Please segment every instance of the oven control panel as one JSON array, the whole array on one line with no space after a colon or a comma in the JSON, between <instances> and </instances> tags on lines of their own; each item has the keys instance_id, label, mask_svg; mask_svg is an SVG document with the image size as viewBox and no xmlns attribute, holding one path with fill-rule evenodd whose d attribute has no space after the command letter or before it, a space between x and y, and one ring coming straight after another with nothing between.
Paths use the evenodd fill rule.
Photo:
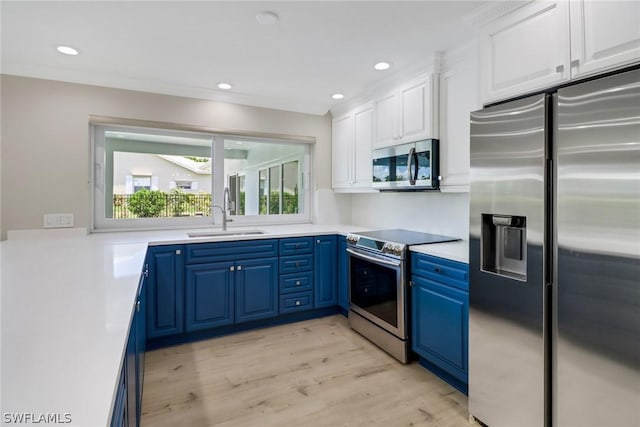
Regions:
<instances>
[{"instance_id":1,"label":"oven control panel","mask_svg":"<svg viewBox=\"0 0 640 427\"><path fill-rule=\"evenodd\" d=\"M386 242L383 247L382 249L382 253L385 254L389 254L398 256L402 255L403 252L405 248L405 245L399 244L398 243Z\"/></svg>"}]
</instances>

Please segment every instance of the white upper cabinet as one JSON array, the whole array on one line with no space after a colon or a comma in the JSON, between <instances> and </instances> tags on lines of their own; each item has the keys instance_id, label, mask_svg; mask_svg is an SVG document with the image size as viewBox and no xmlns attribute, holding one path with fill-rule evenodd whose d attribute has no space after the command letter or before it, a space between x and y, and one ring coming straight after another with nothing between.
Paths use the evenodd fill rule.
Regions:
<instances>
[{"instance_id":1,"label":"white upper cabinet","mask_svg":"<svg viewBox=\"0 0 640 427\"><path fill-rule=\"evenodd\" d=\"M374 148L383 147L430 138L438 138L438 103L437 78L432 75L427 75L401 86L390 93L375 100L375 126L376 134L374 142Z\"/></svg>"},{"instance_id":2,"label":"white upper cabinet","mask_svg":"<svg viewBox=\"0 0 640 427\"><path fill-rule=\"evenodd\" d=\"M353 115L350 113L332 120L332 187L335 189L343 189L351 187L352 175L351 154L353 150Z\"/></svg>"},{"instance_id":3,"label":"white upper cabinet","mask_svg":"<svg viewBox=\"0 0 640 427\"><path fill-rule=\"evenodd\" d=\"M440 188L442 192L469 192L470 148L470 113L480 108L478 97L478 82L477 59L475 53L476 46L472 45L455 53L455 62L445 55L445 65L440 76L440 173L441 177Z\"/></svg>"},{"instance_id":4,"label":"white upper cabinet","mask_svg":"<svg viewBox=\"0 0 640 427\"><path fill-rule=\"evenodd\" d=\"M591 74L635 62L640 59L640 1L589 1L582 0L570 2L571 34L571 75L576 77Z\"/></svg>"},{"instance_id":5,"label":"white upper cabinet","mask_svg":"<svg viewBox=\"0 0 640 427\"><path fill-rule=\"evenodd\" d=\"M541 89L568 80L570 76L569 63L570 48L568 23L568 4L564 1L553 2L541 1L525 6L502 18L489 24L482 29L480 36L480 55L482 90L482 100L486 103Z\"/></svg>"},{"instance_id":6,"label":"white upper cabinet","mask_svg":"<svg viewBox=\"0 0 640 427\"><path fill-rule=\"evenodd\" d=\"M631 64L640 61L640 1L622 1L561 0L557 1L535 1L512 12L486 25L480 32L481 101L485 104L518 96L554 86L564 82Z\"/></svg>"},{"instance_id":7,"label":"white upper cabinet","mask_svg":"<svg viewBox=\"0 0 640 427\"><path fill-rule=\"evenodd\" d=\"M390 146L396 144L398 139L398 118L397 93L395 91L377 99L374 103L375 107L375 136L374 146L379 147Z\"/></svg>"},{"instance_id":8,"label":"white upper cabinet","mask_svg":"<svg viewBox=\"0 0 640 427\"><path fill-rule=\"evenodd\" d=\"M354 111L354 136L353 159L353 177L352 188L365 189L372 190L372 145L374 133L374 110L373 103L368 103Z\"/></svg>"},{"instance_id":9,"label":"white upper cabinet","mask_svg":"<svg viewBox=\"0 0 640 427\"><path fill-rule=\"evenodd\" d=\"M372 186L372 158L371 153L374 130L373 123L374 103L368 103L364 105L354 109L332 121L332 186L334 190L341 192L360 192L373 191Z\"/></svg>"}]
</instances>

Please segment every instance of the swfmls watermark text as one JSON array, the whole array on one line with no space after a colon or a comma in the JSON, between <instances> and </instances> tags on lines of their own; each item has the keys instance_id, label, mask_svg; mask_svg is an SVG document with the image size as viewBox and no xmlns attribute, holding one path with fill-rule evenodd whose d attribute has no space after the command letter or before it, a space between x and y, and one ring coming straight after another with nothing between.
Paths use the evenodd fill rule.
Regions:
<instances>
[{"instance_id":1,"label":"swfmls watermark text","mask_svg":"<svg viewBox=\"0 0 640 427\"><path fill-rule=\"evenodd\" d=\"M3 412L2 416L3 423L8 424L36 424L40 423L45 424L68 424L72 422L72 418L70 413L50 412L37 413L31 412Z\"/></svg>"}]
</instances>

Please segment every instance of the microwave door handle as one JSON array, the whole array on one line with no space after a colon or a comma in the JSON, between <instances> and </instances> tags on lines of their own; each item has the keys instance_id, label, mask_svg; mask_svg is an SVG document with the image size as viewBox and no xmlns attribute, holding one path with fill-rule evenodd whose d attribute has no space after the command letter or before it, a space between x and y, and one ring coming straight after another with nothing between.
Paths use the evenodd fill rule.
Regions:
<instances>
[{"instance_id":1,"label":"microwave door handle","mask_svg":"<svg viewBox=\"0 0 640 427\"><path fill-rule=\"evenodd\" d=\"M408 171L409 181L410 185L415 185L416 181L417 171L417 167L414 175L413 170L412 172L414 162L415 152L415 147L412 147L409 152L408 155L408 167L407 165Z\"/></svg>"}]
</instances>

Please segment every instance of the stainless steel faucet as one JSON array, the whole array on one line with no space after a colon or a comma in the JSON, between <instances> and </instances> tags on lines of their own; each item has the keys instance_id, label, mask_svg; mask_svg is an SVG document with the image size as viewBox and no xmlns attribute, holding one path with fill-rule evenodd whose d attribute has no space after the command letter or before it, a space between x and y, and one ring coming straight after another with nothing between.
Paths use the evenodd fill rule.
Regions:
<instances>
[{"instance_id":1,"label":"stainless steel faucet","mask_svg":"<svg viewBox=\"0 0 640 427\"><path fill-rule=\"evenodd\" d=\"M221 210L222 216L222 230L227 232L227 223L233 221L232 219L228 219L227 212L229 208L230 202L230 192L228 187L225 187L223 197L223 206L216 205L212 205L212 208L217 208Z\"/></svg>"}]
</instances>

